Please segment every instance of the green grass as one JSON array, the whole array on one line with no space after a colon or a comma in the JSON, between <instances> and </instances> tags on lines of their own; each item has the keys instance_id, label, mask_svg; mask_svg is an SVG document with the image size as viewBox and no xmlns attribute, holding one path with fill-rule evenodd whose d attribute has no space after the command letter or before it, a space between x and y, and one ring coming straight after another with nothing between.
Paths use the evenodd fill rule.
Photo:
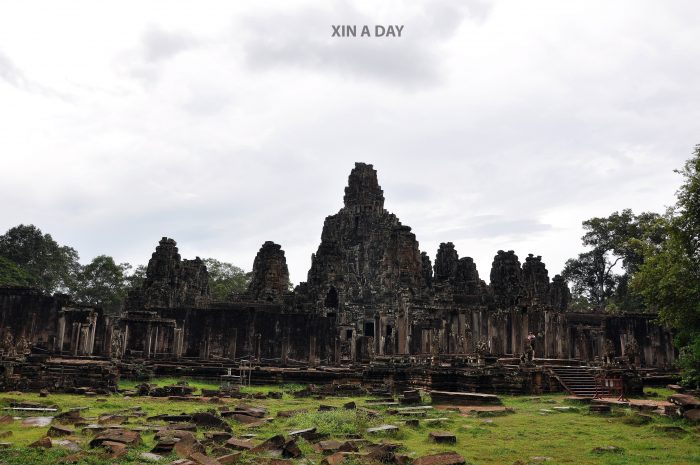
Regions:
<instances>
[{"instance_id":1,"label":"green grass","mask_svg":"<svg viewBox=\"0 0 700 465\"><path fill-rule=\"evenodd\" d=\"M283 392L283 399L225 399L225 405L234 406L241 402L254 406L263 406L274 420L255 428L231 421L234 435L253 433L261 440L276 434L311 427L340 440L349 434L360 433L372 441L388 440L403 443L403 452L415 457L426 454L452 450L459 452L472 464L512 464L519 460L527 464L532 456L552 457L546 464L601 464L606 465L629 464L700 464L700 428L681 420L652 415L652 423L642 424L633 420L634 411L617 407L612 415L589 415L585 405L577 406L579 411L541 414L541 410L567 404L563 395L543 395L536 400L523 396L502 396L505 405L514 409L515 413L494 417L465 416L453 411L430 411L427 417L448 417L440 424L409 427L401 424L405 418L387 413L386 408L367 405L371 409L381 411L380 417L372 417L359 410L344 410L342 405L352 399L360 407L365 405L366 397L329 397L320 401L308 398L296 399L290 393L302 386L285 385L281 386L247 387L242 390L249 393L276 391ZM2 393L0 397L0 406L7 406L13 400L33 401L56 405L62 410L78 407L90 407L82 415L91 418L107 413L139 407L149 416L165 413L174 414L218 409L223 405L200 401L171 401L159 398L127 397L122 395L104 396L104 402L84 396L56 394L43 399L34 394ZM55 465L66 452L58 449L32 450L25 446L45 435L47 427L21 427L19 420L10 425L0 425L0 434L11 430L11 436L0 440L13 443L13 448L0 450L0 461L3 465L48 464ZM142 434L144 444L120 460L103 459L97 451L91 451L81 465L144 463L137 454L151 449L154 444L153 434ZM457 436L457 445L439 445L428 441L428 433L434 430L449 430ZM366 429L384 423L400 425L399 433L372 436L364 434ZM679 437L657 430L660 425L682 426L687 433ZM306 458L318 464L321 459L303 439L299 444ZM591 449L610 445L624 449L624 453L594 453ZM308 410L289 418L276 417L280 410ZM665 399L671 392L664 389L646 389L657 394L656 399ZM193 381L189 384L198 388L215 389L216 384ZM320 403L339 407L335 410L317 412ZM160 379L155 382L161 385L175 383L177 379ZM140 383L126 381L120 387L129 389ZM132 424L150 423L143 417L132 420ZM85 445L90 437L75 435ZM204 430L196 434L203 438ZM254 456L246 461L255 462Z\"/></svg>"}]
</instances>

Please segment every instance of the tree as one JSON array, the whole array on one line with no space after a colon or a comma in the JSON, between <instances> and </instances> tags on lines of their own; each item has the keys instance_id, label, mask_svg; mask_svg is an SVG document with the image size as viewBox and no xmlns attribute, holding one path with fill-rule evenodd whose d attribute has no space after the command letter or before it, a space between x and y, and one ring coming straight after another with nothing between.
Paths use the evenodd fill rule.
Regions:
<instances>
[{"instance_id":1,"label":"tree","mask_svg":"<svg viewBox=\"0 0 700 465\"><path fill-rule=\"evenodd\" d=\"M661 215L647 212L636 215L627 208L621 212L615 212L607 217L596 217L583 222L585 233L582 239L583 245L592 249L566 262L562 275L571 284L573 295L588 302L589 306L599 311L616 311L643 310L643 303L639 297L630 292L628 284L630 278L644 261L644 248L646 244L657 245L665 239L665 232Z\"/></svg>"},{"instance_id":2,"label":"tree","mask_svg":"<svg viewBox=\"0 0 700 465\"><path fill-rule=\"evenodd\" d=\"M0 256L0 286L20 286L25 287L32 286L36 281L36 277L33 276L21 267L10 260Z\"/></svg>"},{"instance_id":3,"label":"tree","mask_svg":"<svg viewBox=\"0 0 700 465\"><path fill-rule=\"evenodd\" d=\"M127 286L127 291L134 289L141 289L146 278L146 266L142 265L139 265L134 268L132 273L126 276Z\"/></svg>"},{"instance_id":4,"label":"tree","mask_svg":"<svg viewBox=\"0 0 700 465\"><path fill-rule=\"evenodd\" d=\"M126 273L131 267L128 263L116 264L113 258L105 255L100 255L92 260L89 264L82 266L77 274L72 291L73 297L78 302L100 306L108 313L117 313L120 309L129 283Z\"/></svg>"},{"instance_id":5,"label":"tree","mask_svg":"<svg viewBox=\"0 0 700 465\"><path fill-rule=\"evenodd\" d=\"M674 342L680 349L679 363L684 376L683 381L687 385L700 386L700 145L695 147L693 155L678 172L684 177L684 181L677 194L677 204L665 215L665 240L656 246L647 245L644 249L646 259L632 279L631 286L635 291L642 295L647 305L652 306L658 311L660 320L678 331Z\"/></svg>"},{"instance_id":6,"label":"tree","mask_svg":"<svg viewBox=\"0 0 700 465\"><path fill-rule=\"evenodd\" d=\"M52 293L57 291L66 292L71 288L72 280L79 268L78 253L71 247L59 245L49 234L44 234L35 225L19 225L8 230L4 235L0 236L0 255L14 263L24 270L31 278L31 285L35 286L47 293Z\"/></svg>"},{"instance_id":7,"label":"tree","mask_svg":"<svg viewBox=\"0 0 700 465\"><path fill-rule=\"evenodd\" d=\"M246 291L250 280L250 273L247 273L242 269L232 264L220 261L213 258L207 258L202 260L207 268L209 275L209 284L212 297L217 300L226 300L233 293L242 293Z\"/></svg>"}]
</instances>

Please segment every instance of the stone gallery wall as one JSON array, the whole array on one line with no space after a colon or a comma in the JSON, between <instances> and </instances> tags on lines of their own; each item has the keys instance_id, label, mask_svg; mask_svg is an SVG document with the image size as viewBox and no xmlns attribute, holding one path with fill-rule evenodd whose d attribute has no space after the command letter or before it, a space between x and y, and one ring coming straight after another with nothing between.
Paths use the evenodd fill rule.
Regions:
<instances>
[{"instance_id":1,"label":"stone gallery wall","mask_svg":"<svg viewBox=\"0 0 700 465\"><path fill-rule=\"evenodd\" d=\"M23 355L33 349L35 352L85 356L104 354L110 331L111 321L103 315L101 309L73 303L68 296L59 294L48 296L35 289L13 287L15 288L0 288L0 347L4 355Z\"/></svg>"},{"instance_id":2,"label":"stone gallery wall","mask_svg":"<svg viewBox=\"0 0 700 465\"><path fill-rule=\"evenodd\" d=\"M143 287L130 291L122 315L112 322L97 309L72 304L67 296L46 297L30 289L0 289L0 334L11 352L18 339L40 351L78 356L104 355L112 358L147 359L248 360L271 365L368 363L381 357L416 355L474 354L516 357L527 351L529 333L534 334L535 357L593 361L607 357L625 357L642 366L667 367L676 359L669 332L655 323L653 314L615 315L573 313L567 310L571 296L565 281L558 275L551 278L541 257L529 254L522 263L514 251L498 251L493 258L488 285L471 257L460 257L453 242L440 243L433 264L428 253L421 251L415 235L384 207L384 195L372 165L357 163L349 176L342 209L325 219L319 247L312 257L307 279L290 292L286 257L279 243L264 242L255 259L248 289L223 301L212 300L206 267L201 259L181 259L175 240L163 237L150 258Z\"/></svg>"}]
</instances>

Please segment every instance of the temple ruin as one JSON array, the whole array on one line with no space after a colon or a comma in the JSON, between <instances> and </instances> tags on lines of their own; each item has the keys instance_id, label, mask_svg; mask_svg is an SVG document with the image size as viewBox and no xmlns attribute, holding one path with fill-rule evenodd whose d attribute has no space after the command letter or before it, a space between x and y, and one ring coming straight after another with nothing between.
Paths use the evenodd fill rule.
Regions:
<instances>
[{"instance_id":1,"label":"temple ruin","mask_svg":"<svg viewBox=\"0 0 700 465\"><path fill-rule=\"evenodd\" d=\"M496 251L487 283L471 257L460 257L452 242L441 243L433 262L410 229L384 208L384 194L372 165L357 162L345 186L344 207L325 219L320 243L312 258L307 280L290 291L288 270L282 246L266 241L256 255L249 289L220 302L211 298L206 267L200 259L181 259L175 240L163 237L149 261L143 287L128 294L121 316L108 317L98 308L73 304L67 296L45 296L32 289L0 288L0 332L5 389L16 387L26 366L65 359L96 363L101 371L108 364L127 376L135 363L155 374L217 376L244 360L261 368L256 374L260 381L299 380L329 380L342 376L364 380L421 379L423 384L446 385L452 389L525 392L551 388L544 365L567 362L593 366L602 365L605 358L626 359L626 369L657 371L671 367L676 357L670 332L656 323L654 314L615 315L571 312L569 290L561 275L551 277L541 257L530 254L522 262L514 251ZM68 380L50 381L64 387Z\"/></svg>"}]
</instances>

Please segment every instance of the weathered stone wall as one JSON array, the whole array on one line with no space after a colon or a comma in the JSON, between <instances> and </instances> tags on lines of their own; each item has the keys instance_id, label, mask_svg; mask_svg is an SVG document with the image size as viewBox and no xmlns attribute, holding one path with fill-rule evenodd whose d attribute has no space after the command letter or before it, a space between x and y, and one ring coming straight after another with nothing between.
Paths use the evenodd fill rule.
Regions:
<instances>
[{"instance_id":1,"label":"weathered stone wall","mask_svg":"<svg viewBox=\"0 0 700 465\"><path fill-rule=\"evenodd\" d=\"M0 288L0 347L5 355L15 352L27 352L31 350L47 353L78 355L103 355L109 338L110 319L104 316L102 310L88 306L73 303L68 296L59 294L52 296L44 295L34 288Z\"/></svg>"}]
</instances>

